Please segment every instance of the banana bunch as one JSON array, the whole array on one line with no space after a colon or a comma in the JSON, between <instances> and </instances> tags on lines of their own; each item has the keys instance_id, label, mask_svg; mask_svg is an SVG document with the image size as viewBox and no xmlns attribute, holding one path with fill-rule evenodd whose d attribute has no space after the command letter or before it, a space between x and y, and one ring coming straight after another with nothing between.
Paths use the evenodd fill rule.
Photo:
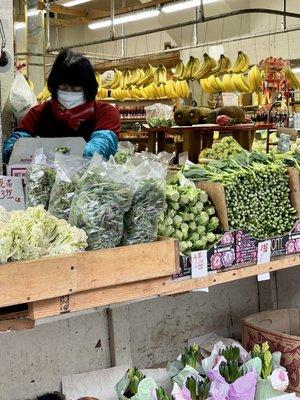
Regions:
<instances>
[{"instance_id":1,"label":"banana bunch","mask_svg":"<svg viewBox=\"0 0 300 400\"><path fill-rule=\"evenodd\" d=\"M214 68L209 72L212 74L216 76L217 77L225 74L226 73L227 73L231 66L231 62L230 59L222 54L221 55L215 68Z\"/></svg>"},{"instance_id":2,"label":"banana bunch","mask_svg":"<svg viewBox=\"0 0 300 400\"><path fill-rule=\"evenodd\" d=\"M248 74L248 85L251 93L256 92L258 93L262 91L263 77L262 73L258 67L255 64L250 70Z\"/></svg>"},{"instance_id":3,"label":"banana bunch","mask_svg":"<svg viewBox=\"0 0 300 400\"><path fill-rule=\"evenodd\" d=\"M236 91L242 93L249 93L250 91L248 84L248 79L241 73L237 74L232 74L232 76L231 78Z\"/></svg>"},{"instance_id":4,"label":"banana bunch","mask_svg":"<svg viewBox=\"0 0 300 400\"><path fill-rule=\"evenodd\" d=\"M190 58L187 64L184 69L183 79L190 80L196 79L194 77L199 69L200 67L200 61L199 59L192 56L190 56Z\"/></svg>"},{"instance_id":5,"label":"banana bunch","mask_svg":"<svg viewBox=\"0 0 300 400\"><path fill-rule=\"evenodd\" d=\"M39 102L43 102L49 100L51 97L51 95L48 89L47 85L45 85L41 92L37 95L37 101Z\"/></svg>"},{"instance_id":6,"label":"banana bunch","mask_svg":"<svg viewBox=\"0 0 300 400\"><path fill-rule=\"evenodd\" d=\"M235 62L232 67L228 70L228 72L237 73L235 74L243 73L247 71L249 67L249 56L241 51L239 51L238 54L238 56Z\"/></svg>"},{"instance_id":7,"label":"banana bunch","mask_svg":"<svg viewBox=\"0 0 300 400\"><path fill-rule=\"evenodd\" d=\"M144 72L144 76L139 79L139 81L135 84L138 86L146 85L153 82L154 78L154 72L156 71L156 67L154 67L149 64L148 63L147 67Z\"/></svg>"},{"instance_id":8,"label":"banana bunch","mask_svg":"<svg viewBox=\"0 0 300 400\"><path fill-rule=\"evenodd\" d=\"M162 84L166 84L167 78L167 70L165 66L163 65L159 65L154 72L154 82L158 85Z\"/></svg>"},{"instance_id":9,"label":"banana bunch","mask_svg":"<svg viewBox=\"0 0 300 400\"><path fill-rule=\"evenodd\" d=\"M180 80L184 79L185 67L185 66L182 60L180 60L177 64L175 68L175 71L173 75L173 79L176 80Z\"/></svg>"},{"instance_id":10,"label":"banana bunch","mask_svg":"<svg viewBox=\"0 0 300 400\"><path fill-rule=\"evenodd\" d=\"M222 79L213 75L212 75L207 78L200 80L200 85L202 89L206 92L210 94L220 92L232 92L236 91L242 93L249 93L250 90L248 85L248 81L246 77L242 74L225 74Z\"/></svg>"},{"instance_id":11,"label":"banana bunch","mask_svg":"<svg viewBox=\"0 0 300 400\"><path fill-rule=\"evenodd\" d=\"M32 92L34 92L34 86L33 82L29 79L28 78L27 82Z\"/></svg>"},{"instance_id":12,"label":"banana bunch","mask_svg":"<svg viewBox=\"0 0 300 400\"><path fill-rule=\"evenodd\" d=\"M295 90L300 89L300 83L293 71L289 68L285 68L284 72L285 74L285 76L291 87Z\"/></svg>"}]
</instances>

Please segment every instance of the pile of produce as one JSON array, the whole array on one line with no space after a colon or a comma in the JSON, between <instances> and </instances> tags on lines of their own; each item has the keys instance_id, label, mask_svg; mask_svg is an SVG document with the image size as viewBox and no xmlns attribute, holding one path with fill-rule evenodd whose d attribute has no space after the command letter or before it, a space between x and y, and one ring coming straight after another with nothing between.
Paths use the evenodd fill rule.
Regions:
<instances>
[{"instance_id":1,"label":"pile of produce","mask_svg":"<svg viewBox=\"0 0 300 400\"><path fill-rule=\"evenodd\" d=\"M47 209L49 204L50 194L53 184L54 184L56 172L54 166L51 166L45 163L34 162L27 168L26 175L26 207L34 207L39 205L43 205Z\"/></svg>"},{"instance_id":2,"label":"pile of produce","mask_svg":"<svg viewBox=\"0 0 300 400\"><path fill-rule=\"evenodd\" d=\"M199 156L199 162L201 162L201 159L226 159L244 151L242 147L231 137L225 137L219 142L217 142L212 145L212 148L207 148L202 150Z\"/></svg>"},{"instance_id":3,"label":"pile of produce","mask_svg":"<svg viewBox=\"0 0 300 400\"><path fill-rule=\"evenodd\" d=\"M171 127L173 123L173 107L172 107L168 105L157 103L154 104L150 106L146 107L145 106L146 116L146 120L150 128L157 127Z\"/></svg>"},{"instance_id":4,"label":"pile of produce","mask_svg":"<svg viewBox=\"0 0 300 400\"><path fill-rule=\"evenodd\" d=\"M122 166L105 163L100 156L95 155L89 167L78 183L71 206L69 219L71 224L76 226L84 230L88 237L88 249L93 250L97 249L115 247L121 244L123 233L123 227L124 213L130 209L132 198L132 191L130 186L126 181Z\"/></svg>"},{"instance_id":5,"label":"pile of produce","mask_svg":"<svg viewBox=\"0 0 300 400\"><path fill-rule=\"evenodd\" d=\"M25 211L18 211L6 212L4 208L0 206L0 218L1 222L0 237L0 261L2 262L34 259L49 255L50 256L64 254L71 254L85 249L87 245L87 238L84 231L68 224L65 220L58 219L46 211L41 205L37 207L30 207Z\"/></svg>"},{"instance_id":6,"label":"pile of produce","mask_svg":"<svg viewBox=\"0 0 300 400\"><path fill-rule=\"evenodd\" d=\"M138 178L134 184L133 197L130 209L124 214L124 232L122 242L123 245L152 242L156 239L158 230L159 219L165 205L165 187L163 179L149 178ZM161 166L162 174L165 178L165 169Z\"/></svg>"},{"instance_id":7,"label":"pile of produce","mask_svg":"<svg viewBox=\"0 0 300 400\"><path fill-rule=\"evenodd\" d=\"M240 229L244 229L251 235L258 238L266 238L281 235L291 230L297 218L297 212L292 206L290 198L289 177L285 163L289 160L279 159L275 159L272 154L268 155L256 152L249 153L245 151L225 160L220 160L212 161L206 165L189 167L184 173L187 178L197 181L204 181L219 182L223 184L225 188L228 219L229 225L233 230Z\"/></svg>"},{"instance_id":8,"label":"pile of produce","mask_svg":"<svg viewBox=\"0 0 300 400\"><path fill-rule=\"evenodd\" d=\"M168 184L166 188L166 205L164 214L161 217L161 221L159 227L159 235L167 237L172 237L178 239L181 253L189 255L191 251L203 250L212 245L219 237L215 233L219 226L219 221L215 214L215 210L210 201L206 192L191 185L182 186L175 184Z\"/></svg>"},{"instance_id":9,"label":"pile of produce","mask_svg":"<svg viewBox=\"0 0 300 400\"><path fill-rule=\"evenodd\" d=\"M56 174L55 181L51 190L48 211L58 218L66 219L68 222L71 205L79 179L82 175L87 165L87 161L82 158L65 156L61 154L56 154L55 160Z\"/></svg>"},{"instance_id":10,"label":"pile of produce","mask_svg":"<svg viewBox=\"0 0 300 400\"><path fill-rule=\"evenodd\" d=\"M280 365L281 357L281 352L271 353L267 341L261 345L255 344L250 354L237 342L233 342L231 346L226 346L221 342L216 342L209 357L201 357L200 345L194 344L186 349L175 361L168 363L167 370L168 375L173 385L172 392L169 388L170 384L166 379L162 380L162 386L158 386L154 380L136 368L128 370L116 386L118 400L135 400L141 399L148 400L265 400L282 395L287 388L289 381L286 370Z\"/></svg>"},{"instance_id":11,"label":"pile of produce","mask_svg":"<svg viewBox=\"0 0 300 400\"><path fill-rule=\"evenodd\" d=\"M205 123L207 117L210 113L212 109L205 107L197 107L185 106L177 109L174 114L174 118L176 125L181 126L188 126Z\"/></svg>"}]
</instances>

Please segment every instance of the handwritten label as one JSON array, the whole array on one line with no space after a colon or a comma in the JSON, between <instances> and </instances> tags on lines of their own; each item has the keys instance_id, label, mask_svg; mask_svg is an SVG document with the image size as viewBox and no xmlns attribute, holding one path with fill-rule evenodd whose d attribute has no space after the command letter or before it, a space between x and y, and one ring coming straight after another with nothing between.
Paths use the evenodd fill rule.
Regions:
<instances>
[{"instance_id":1,"label":"handwritten label","mask_svg":"<svg viewBox=\"0 0 300 400\"><path fill-rule=\"evenodd\" d=\"M223 106L238 106L239 99L237 94L235 93L222 93Z\"/></svg>"},{"instance_id":2,"label":"handwritten label","mask_svg":"<svg viewBox=\"0 0 300 400\"><path fill-rule=\"evenodd\" d=\"M191 272L192 278L199 278L204 277L208 275L208 269L207 252L206 250L202 250L200 251L192 252L191 255ZM202 291L207 292L210 290L207 288L203 288L194 290L195 291Z\"/></svg>"},{"instance_id":3,"label":"handwritten label","mask_svg":"<svg viewBox=\"0 0 300 400\"><path fill-rule=\"evenodd\" d=\"M7 211L18 210L25 210L24 192L22 183L22 179L18 177L0 176L0 205L4 207Z\"/></svg>"},{"instance_id":4,"label":"handwritten label","mask_svg":"<svg viewBox=\"0 0 300 400\"><path fill-rule=\"evenodd\" d=\"M281 396L278 396L270 398L268 399L271 400L293 400L297 398L295 393L287 393Z\"/></svg>"},{"instance_id":5,"label":"handwritten label","mask_svg":"<svg viewBox=\"0 0 300 400\"><path fill-rule=\"evenodd\" d=\"M178 164L181 165L185 165L188 160L188 152L181 152L183 153L179 153L178 158Z\"/></svg>"},{"instance_id":6,"label":"handwritten label","mask_svg":"<svg viewBox=\"0 0 300 400\"><path fill-rule=\"evenodd\" d=\"M271 254L271 240L268 240L258 243L257 263L259 265L264 264L270 262ZM258 281L265 281L270 279L270 275L269 273L265 273L263 274L259 274L257 277Z\"/></svg>"}]
</instances>

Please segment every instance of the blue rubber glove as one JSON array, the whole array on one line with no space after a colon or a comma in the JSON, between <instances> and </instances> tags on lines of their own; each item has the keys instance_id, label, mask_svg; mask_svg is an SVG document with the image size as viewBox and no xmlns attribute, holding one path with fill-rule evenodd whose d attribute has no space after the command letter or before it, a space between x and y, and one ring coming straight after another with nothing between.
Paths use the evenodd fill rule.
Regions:
<instances>
[{"instance_id":1,"label":"blue rubber glove","mask_svg":"<svg viewBox=\"0 0 300 400\"><path fill-rule=\"evenodd\" d=\"M98 153L108 160L111 155L115 155L117 151L118 145L118 140L117 135L113 131L107 130L102 130L100 131L95 131L91 136L90 141L86 143L83 155L86 157L92 157L94 153Z\"/></svg>"},{"instance_id":2,"label":"blue rubber glove","mask_svg":"<svg viewBox=\"0 0 300 400\"><path fill-rule=\"evenodd\" d=\"M18 132L14 132L4 141L3 148L3 155L2 153L3 158L3 162L7 164L9 161L14 145L17 140L21 138L31 137L31 135L26 132L20 131Z\"/></svg>"}]
</instances>

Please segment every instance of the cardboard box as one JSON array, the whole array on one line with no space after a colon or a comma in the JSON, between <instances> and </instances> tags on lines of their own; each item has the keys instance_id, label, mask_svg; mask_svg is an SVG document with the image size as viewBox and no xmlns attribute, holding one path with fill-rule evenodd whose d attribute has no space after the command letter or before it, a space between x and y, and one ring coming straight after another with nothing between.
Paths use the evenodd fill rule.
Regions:
<instances>
[{"instance_id":1,"label":"cardboard box","mask_svg":"<svg viewBox=\"0 0 300 400\"><path fill-rule=\"evenodd\" d=\"M223 269L231 267L235 265L235 246L236 248L235 239L235 232L225 232L222 236L218 242L217 242L207 250L207 263L208 271L214 271ZM182 277L191 275L191 256L184 256L180 255L180 273L174 276L174 278Z\"/></svg>"},{"instance_id":2,"label":"cardboard box","mask_svg":"<svg viewBox=\"0 0 300 400\"><path fill-rule=\"evenodd\" d=\"M283 256L300 252L300 220L297 220L292 230L286 234L281 236L270 238L271 242L271 259ZM251 236L244 230L236 231L236 264L255 264L257 260L258 243L262 242L267 239L258 239Z\"/></svg>"},{"instance_id":3,"label":"cardboard box","mask_svg":"<svg viewBox=\"0 0 300 400\"><path fill-rule=\"evenodd\" d=\"M69 149L69 154L76 156L82 156L85 144L85 140L81 137L58 137L54 138L20 138L15 144L9 161L9 165L14 164L30 164L32 160L34 154L37 149L42 148L47 152L54 152L56 147L65 147Z\"/></svg>"},{"instance_id":4,"label":"cardboard box","mask_svg":"<svg viewBox=\"0 0 300 400\"><path fill-rule=\"evenodd\" d=\"M265 311L245 318L242 322L242 342L244 347L249 351L255 343L261 343L268 341L272 352L279 351L282 353L282 364L287 370L290 382L289 389L296 392L300 393L300 335L300 309L285 309L279 310Z\"/></svg>"}]
</instances>

